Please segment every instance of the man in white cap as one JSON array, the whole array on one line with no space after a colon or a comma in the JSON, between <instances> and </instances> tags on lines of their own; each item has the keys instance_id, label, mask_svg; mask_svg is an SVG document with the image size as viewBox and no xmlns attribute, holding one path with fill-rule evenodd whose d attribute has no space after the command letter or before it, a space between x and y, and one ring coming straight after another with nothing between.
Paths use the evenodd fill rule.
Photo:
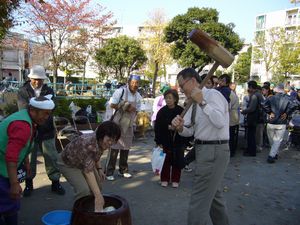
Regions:
<instances>
[{"instance_id":1,"label":"man in white cap","mask_svg":"<svg viewBox=\"0 0 300 225\"><path fill-rule=\"evenodd\" d=\"M32 149L33 141L36 131L36 127L43 124L47 121L53 110L55 105L50 96L31 98L28 108L19 111L9 116L0 123L0 202L0 224L4 224L17 225L18 221L18 212L20 208L20 201L22 190L20 183L21 175L23 174L21 168L25 162L25 167L29 168L28 160L25 160Z\"/></svg>"},{"instance_id":2,"label":"man in white cap","mask_svg":"<svg viewBox=\"0 0 300 225\"><path fill-rule=\"evenodd\" d=\"M52 116L50 116L46 123L37 127L38 133L35 139L34 149L31 154L30 160L30 164L31 176L26 177L26 183L23 195L26 197L31 195L33 188L33 180L36 174L37 152L39 150L41 150L45 161L45 166L47 174L49 178L52 182L51 191L60 195L64 195L65 191L61 185L60 186L59 179L61 174L57 165L57 161L58 153L56 149L55 142L55 130ZM53 97L54 95L53 89L48 86L44 84L44 80L47 79L46 73L44 67L39 65L36 65L32 67L28 76L31 79L25 83L24 86L19 89L18 96L18 104L19 110L25 108L28 104L30 98L34 97L45 96L51 94Z\"/></svg>"}]
</instances>

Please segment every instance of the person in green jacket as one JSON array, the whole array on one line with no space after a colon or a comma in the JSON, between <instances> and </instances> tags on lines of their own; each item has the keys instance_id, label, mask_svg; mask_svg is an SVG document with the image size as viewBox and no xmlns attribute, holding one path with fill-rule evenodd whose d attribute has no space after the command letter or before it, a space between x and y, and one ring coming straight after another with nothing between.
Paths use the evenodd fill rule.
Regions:
<instances>
[{"instance_id":1,"label":"person in green jacket","mask_svg":"<svg viewBox=\"0 0 300 225\"><path fill-rule=\"evenodd\" d=\"M51 99L51 95L47 96L43 96L31 98L27 109L24 109L12 114L3 120L0 124L0 204L0 224L9 225L18 225L18 212L20 208L20 198L22 193L22 189L20 185L20 179L25 176L24 170L30 173L29 164L25 163L28 155L32 151L33 142L36 132L36 127L45 123L51 114L54 107L54 103ZM24 162L26 167L23 171Z\"/></svg>"}]
</instances>

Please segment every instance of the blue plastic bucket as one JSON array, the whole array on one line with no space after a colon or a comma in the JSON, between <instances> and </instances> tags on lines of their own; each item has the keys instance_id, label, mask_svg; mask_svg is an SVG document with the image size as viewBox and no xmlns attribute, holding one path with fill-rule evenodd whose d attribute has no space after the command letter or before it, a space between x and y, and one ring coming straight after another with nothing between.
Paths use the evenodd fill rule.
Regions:
<instances>
[{"instance_id":1,"label":"blue plastic bucket","mask_svg":"<svg viewBox=\"0 0 300 225\"><path fill-rule=\"evenodd\" d=\"M46 225L70 225L71 217L72 212L67 210L56 210L49 212L42 216L42 222Z\"/></svg>"}]
</instances>

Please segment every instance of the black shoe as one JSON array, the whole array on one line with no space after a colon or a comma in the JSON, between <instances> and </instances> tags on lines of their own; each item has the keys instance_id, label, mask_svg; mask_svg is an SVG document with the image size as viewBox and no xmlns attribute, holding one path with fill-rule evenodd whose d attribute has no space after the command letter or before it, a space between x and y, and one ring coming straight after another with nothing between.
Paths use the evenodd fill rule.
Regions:
<instances>
[{"instance_id":1,"label":"black shoe","mask_svg":"<svg viewBox=\"0 0 300 225\"><path fill-rule=\"evenodd\" d=\"M278 160L278 154L276 154L274 158L274 159Z\"/></svg>"},{"instance_id":2,"label":"black shoe","mask_svg":"<svg viewBox=\"0 0 300 225\"><path fill-rule=\"evenodd\" d=\"M33 180L31 179L26 179L25 182L25 187L23 192L23 196L26 197L32 196L31 195L31 194L33 190Z\"/></svg>"},{"instance_id":3,"label":"black shoe","mask_svg":"<svg viewBox=\"0 0 300 225\"><path fill-rule=\"evenodd\" d=\"M267 161L269 163L275 163L275 157L268 156Z\"/></svg>"},{"instance_id":4,"label":"black shoe","mask_svg":"<svg viewBox=\"0 0 300 225\"><path fill-rule=\"evenodd\" d=\"M23 195L24 197L28 197L32 195L31 194L33 190L33 189L27 186L24 188Z\"/></svg>"},{"instance_id":5,"label":"black shoe","mask_svg":"<svg viewBox=\"0 0 300 225\"><path fill-rule=\"evenodd\" d=\"M51 191L54 192L59 195L63 195L65 194L65 190L64 189L59 182L60 181L52 181Z\"/></svg>"}]
</instances>

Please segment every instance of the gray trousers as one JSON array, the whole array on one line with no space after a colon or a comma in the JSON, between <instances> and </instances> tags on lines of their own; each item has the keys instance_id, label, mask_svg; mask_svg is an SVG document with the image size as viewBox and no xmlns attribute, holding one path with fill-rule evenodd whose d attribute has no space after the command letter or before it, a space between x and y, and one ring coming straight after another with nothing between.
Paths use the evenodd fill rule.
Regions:
<instances>
[{"instance_id":1,"label":"gray trousers","mask_svg":"<svg viewBox=\"0 0 300 225\"><path fill-rule=\"evenodd\" d=\"M37 153L40 149L44 158L45 164L45 169L48 176L51 181L58 181L60 177L61 174L59 168L57 164L58 152L57 152L54 139L50 139L39 142L35 142L33 150L31 153L30 157L31 179L32 179L36 176L37 158Z\"/></svg>"},{"instance_id":2,"label":"gray trousers","mask_svg":"<svg viewBox=\"0 0 300 225\"><path fill-rule=\"evenodd\" d=\"M195 144L196 161L196 165L192 191L188 214L188 225L207 225L210 217L214 225L228 225L229 223L225 205L222 194L221 183L229 161L230 153L228 144L208 145L201 145Z\"/></svg>"},{"instance_id":3,"label":"gray trousers","mask_svg":"<svg viewBox=\"0 0 300 225\"><path fill-rule=\"evenodd\" d=\"M111 176L115 173L114 172L116 166L117 158L120 151L119 166L119 171L121 174L129 172L128 171L128 158L129 150L110 149L107 158L108 156L108 161L106 167L106 176Z\"/></svg>"},{"instance_id":4,"label":"gray trousers","mask_svg":"<svg viewBox=\"0 0 300 225\"><path fill-rule=\"evenodd\" d=\"M262 150L263 148L263 133L265 124L257 124L256 129L256 145L258 150Z\"/></svg>"},{"instance_id":5,"label":"gray trousers","mask_svg":"<svg viewBox=\"0 0 300 225\"><path fill-rule=\"evenodd\" d=\"M72 187L74 191L75 197L75 201L81 198L86 196L93 195L92 191L91 191L89 186L82 171L83 170L77 169L79 168L70 167L63 162L61 158L61 156L59 153L58 161L58 165L63 175ZM99 178L98 171L94 169L95 176L100 190L102 190L102 183Z\"/></svg>"}]
</instances>

